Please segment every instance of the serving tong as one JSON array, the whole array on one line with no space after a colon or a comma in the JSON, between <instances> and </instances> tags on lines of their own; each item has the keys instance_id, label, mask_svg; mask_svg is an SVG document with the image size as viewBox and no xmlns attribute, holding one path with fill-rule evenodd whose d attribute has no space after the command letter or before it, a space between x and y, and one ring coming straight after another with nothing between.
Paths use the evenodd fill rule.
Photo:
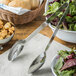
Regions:
<instances>
[{"instance_id":1,"label":"serving tong","mask_svg":"<svg viewBox=\"0 0 76 76\"><path fill-rule=\"evenodd\" d=\"M45 63L45 60L46 60L46 52L50 46L51 43L52 43L52 41L53 41L59 29L61 23L62 23L66 15L67 15L69 9L69 3L66 3L61 6L47 21L47 22L51 21L52 19L54 19L55 16L57 16L62 9L66 8L65 12L64 13L60 19L57 25L56 28L49 41L49 43L47 45L44 52L40 54L32 63L29 68L28 73L32 73L36 71L42 67L42 66ZM66 7L67 7L67 8ZM54 15L54 16L53 16Z\"/></svg>"},{"instance_id":2,"label":"serving tong","mask_svg":"<svg viewBox=\"0 0 76 76\"><path fill-rule=\"evenodd\" d=\"M11 47L13 48L10 48L9 55L8 56L8 60L11 61L15 60L18 55L20 54L24 47L24 44L31 40L34 36L40 32L43 28L47 26L48 25L44 24L40 26L36 29L36 30L25 39L19 40Z\"/></svg>"},{"instance_id":3,"label":"serving tong","mask_svg":"<svg viewBox=\"0 0 76 76\"><path fill-rule=\"evenodd\" d=\"M53 40L55 36L59 29L60 24L61 24L65 17L68 11L69 6L68 3L64 3L54 14L53 13L51 17L50 17L37 28L31 35L28 35L30 36L25 39L21 40L20 40L15 43L10 50L8 57L8 60L11 61L15 60L18 55L20 54L24 47L24 44L28 42L30 39L31 41L31 37L32 38L38 33L46 26L47 26L48 23L50 23L50 21L57 17L57 16L65 7L66 9L66 11L65 11L58 24L55 31L54 32L45 50L45 51L36 58L31 65L29 69L29 73L31 73L37 70L44 64L46 57L46 51L48 50L50 43L52 43ZM68 8L66 8L66 7L67 7Z\"/></svg>"}]
</instances>

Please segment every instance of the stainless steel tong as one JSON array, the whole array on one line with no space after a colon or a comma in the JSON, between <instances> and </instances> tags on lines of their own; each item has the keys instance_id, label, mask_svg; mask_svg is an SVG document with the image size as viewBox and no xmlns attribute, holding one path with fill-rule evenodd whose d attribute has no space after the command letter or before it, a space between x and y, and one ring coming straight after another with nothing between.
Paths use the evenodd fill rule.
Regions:
<instances>
[{"instance_id":1,"label":"stainless steel tong","mask_svg":"<svg viewBox=\"0 0 76 76\"><path fill-rule=\"evenodd\" d=\"M24 47L24 44L30 40L32 39L30 38L32 38L38 33L46 26L47 26L47 24L57 16L63 9L67 7L68 3L66 3L62 5L56 12L43 23L40 25L40 27L35 30L30 36L25 39L17 41L12 47L11 49L10 47L10 51L8 56L8 60L11 61L12 61L20 54ZM56 29L57 30L55 34L53 35L56 35L57 31L58 31L60 23L63 21L61 19L60 22ZM68 11L68 10L67 9L67 11Z\"/></svg>"}]
</instances>

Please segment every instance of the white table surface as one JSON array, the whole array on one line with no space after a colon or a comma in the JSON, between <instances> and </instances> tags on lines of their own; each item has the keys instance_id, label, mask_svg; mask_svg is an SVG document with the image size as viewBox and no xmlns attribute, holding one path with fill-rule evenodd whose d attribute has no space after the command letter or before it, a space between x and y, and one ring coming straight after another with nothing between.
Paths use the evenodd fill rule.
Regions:
<instances>
[{"instance_id":1,"label":"white table surface","mask_svg":"<svg viewBox=\"0 0 76 76\"><path fill-rule=\"evenodd\" d=\"M8 56L9 50L3 54L1 55L0 56L0 76L52 76L50 67L52 58L56 55L58 50L62 50L63 48L63 50L68 49L69 49L69 48L55 41L53 41L53 42L50 46L50 47L47 52L47 56L46 61L42 68L38 71L33 74L28 74L28 69L33 60L42 52L43 52L49 40L49 38L43 35L39 34L36 35L36 36L27 43L26 43L24 48L20 55L17 57L15 61L11 62L9 62L7 58Z\"/></svg>"}]
</instances>

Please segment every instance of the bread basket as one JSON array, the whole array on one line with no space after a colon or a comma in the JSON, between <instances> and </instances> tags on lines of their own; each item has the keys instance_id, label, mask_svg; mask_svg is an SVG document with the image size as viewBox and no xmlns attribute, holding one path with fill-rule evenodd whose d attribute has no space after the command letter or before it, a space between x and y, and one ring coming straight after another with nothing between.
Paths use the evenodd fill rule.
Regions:
<instances>
[{"instance_id":1,"label":"bread basket","mask_svg":"<svg viewBox=\"0 0 76 76\"><path fill-rule=\"evenodd\" d=\"M28 23L35 19L41 12L45 5L46 0L44 0L41 6L34 10L28 12L22 15L17 15L13 13L6 10L0 8L0 19L11 22L17 25L18 24L23 24Z\"/></svg>"}]
</instances>

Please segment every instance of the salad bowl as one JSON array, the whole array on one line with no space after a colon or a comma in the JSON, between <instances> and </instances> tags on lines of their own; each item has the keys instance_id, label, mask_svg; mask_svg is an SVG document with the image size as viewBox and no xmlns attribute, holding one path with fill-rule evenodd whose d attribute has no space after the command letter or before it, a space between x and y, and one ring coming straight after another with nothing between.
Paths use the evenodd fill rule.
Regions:
<instances>
[{"instance_id":1,"label":"salad bowl","mask_svg":"<svg viewBox=\"0 0 76 76\"><path fill-rule=\"evenodd\" d=\"M76 55L76 50L68 50L70 51L67 50L63 51L65 50L60 50L58 54L54 56L54 57L51 62L51 67L52 75L55 76L76 76L76 67L75 69L76 63L76 57L75 59Z\"/></svg>"},{"instance_id":2,"label":"salad bowl","mask_svg":"<svg viewBox=\"0 0 76 76\"><path fill-rule=\"evenodd\" d=\"M76 43L76 31L65 30L63 29L59 29L59 30L56 36L60 39L67 42ZM49 8L48 3L49 5L49 1L54 1L52 0L47 0L45 7L45 14L47 12ZM54 26L50 23L49 22L49 26L52 30L54 33L55 27L52 27ZM47 21L47 16L46 19Z\"/></svg>"},{"instance_id":3,"label":"salad bowl","mask_svg":"<svg viewBox=\"0 0 76 76\"><path fill-rule=\"evenodd\" d=\"M57 76L54 70L55 63L56 63L58 59L57 58L58 55L55 55L52 60L51 63L51 68L52 74L53 76Z\"/></svg>"}]
</instances>

